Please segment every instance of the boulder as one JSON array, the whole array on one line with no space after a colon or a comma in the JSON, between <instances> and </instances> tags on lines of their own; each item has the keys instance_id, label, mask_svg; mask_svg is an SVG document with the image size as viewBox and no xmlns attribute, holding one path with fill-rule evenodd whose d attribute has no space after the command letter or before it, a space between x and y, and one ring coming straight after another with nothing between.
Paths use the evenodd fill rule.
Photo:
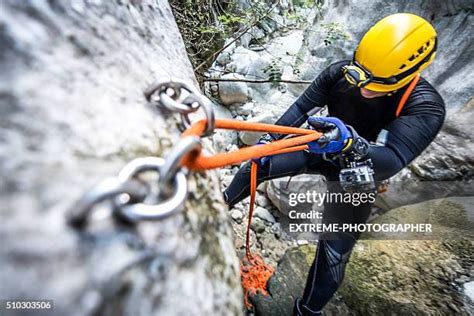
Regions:
<instances>
[{"instance_id":1,"label":"boulder","mask_svg":"<svg viewBox=\"0 0 474 316\"><path fill-rule=\"evenodd\" d=\"M249 67L253 62L259 58L259 55L255 52L239 45L233 52L231 56L232 61L227 66L232 68L234 72L244 76L249 72Z\"/></svg>"},{"instance_id":2,"label":"boulder","mask_svg":"<svg viewBox=\"0 0 474 316\"><path fill-rule=\"evenodd\" d=\"M229 105L237 103L245 103L248 98L248 88L246 83L244 82L223 81L219 83L219 95L221 102L225 105ZM234 73L230 73L222 76L223 79L242 79L242 76Z\"/></svg>"},{"instance_id":3,"label":"boulder","mask_svg":"<svg viewBox=\"0 0 474 316\"><path fill-rule=\"evenodd\" d=\"M258 140L259 140L263 133L259 132L240 131L239 133L239 137L242 142L247 145L252 145L256 144ZM247 120L247 122L264 123L270 124L274 123L273 116L266 114L262 114L251 118Z\"/></svg>"},{"instance_id":4,"label":"boulder","mask_svg":"<svg viewBox=\"0 0 474 316\"><path fill-rule=\"evenodd\" d=\"M214 147L217 151L222 152L228 150L229 146L238 142L238 132L230 130L217 129L212 136L212 139ZM233 119L232 115L229 109L218 103L214 103L214 112L216 118L225 119Z\"/></svg>"},{"instance_id":5,"label":"boulder","mask_svg":"<svg viewBox=\"0 0 474 316\"><path fill-rule=\"evenodd\" d=\"M326 192L326 181L324 177L320 175L315 175L303 174L291 178L285 177L268 181L267 189L266 192L268 197L273 204L282 214L287 215L291 208L289 198L291 193L297 193L314 192L322 193ZM312 206L314 210L319 211L324 210L322 205L319 201Z\"/></svg>"},{"instance_id":6,"label":"boulder","mask_svg":"<svg viewBox=\"0 0 474 316\"><path fill-rule=\"evenodd\" d=\"M258 206L257 206L254 213L254 216L259 218L271 224L275 223L275 219L271 213L266 209L262 207Z\"/></svg>"},{"instance_id":7,"label":"boulder","mask_svg":"<svg viewBox=\"0 0 474 316\"><path fill-rule=\"evenodd\" d=\"M238 259L234 250L232 231L228 214L220 193L217 172L187 176L192 191L185 204L184 211L162 221L124 225L108 215L109 207L98 205L84 230L74 229L66 223L65 215L85 192L104 178L115 176L125 164L134 158L145 156L166 156L173 144L179 141L178 116L165 113L146 103L143 92L148 85L157 79L179 78L198 86L167 0L78 1L23 1L8 0L0 2L0 43L1 55L0 132L2 139L0 150L0 213L2 217L0 257L0 298L13 300L38 299L54 300L54 315L186 315L237 314L241 313L243 297L240 282Z\"/></svg>"},{"instance_id":8,"label":"boulder","mask_svg":"<svg viewBox=\"0 0 474 316\"><path fill-rule=\"evenodd\" d=\"M224 66L231 62L231 56L229 52L225 51L218 55L216 61L219 65Z\"/></svg>"}]
</instances>

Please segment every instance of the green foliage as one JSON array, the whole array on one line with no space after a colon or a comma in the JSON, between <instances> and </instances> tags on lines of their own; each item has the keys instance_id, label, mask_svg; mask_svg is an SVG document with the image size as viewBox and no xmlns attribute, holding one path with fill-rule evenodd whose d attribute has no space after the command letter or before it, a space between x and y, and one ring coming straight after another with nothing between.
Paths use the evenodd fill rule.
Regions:
<instances>
[{"instance_id":1,"label":"green foliage","mask_svg":"<svg viewBox=\"0 0 474 316\"><path fill-rule=\"evenodd\" d=\"M193 65L196 66L205 60L216 51L223 46L225 40L243 28L253 23L258 18L263 15L271 7L263 0L251 0L251 9L243 11L236 10L236 1L208 0L169 0L170 4L180 31L183 37L188 54Z\"/></svg>"},{"instance_id":2,"label":"green foliage","mask_svg":"<svg viewBox=\"0 0 474 316\"><path fill-rule=\"evenodd\" d=\"M267 75L269 80L275 85L278 85L278 81L280 81L282 77L283 71L282 58L273 58L268 66L266 66L263 70L263 72Z\"/></svg>"},{"instance_id":3,"label":"green foliage","mask_svg":"<svg viewBox=\"0 0 474 316\"><path fill-rule=\"evenodd\" d=\"M326 46L330 45L334 42L340 40L349 40L351 39L350 35L346 32L343 26L339 23L328 23L324 24L324 23L320 25L325 31L326 32L325 37L323 41Z\"/></svg>"},{"instance_id":4,"label":"green foliage","mask_svg":"<svg viewBox=\"0 0 474 316\"><path fill-rule=\"evenodd\" d=\"M306 8L310 8L314 6L315 5L315 1L313 0L293 0L292 2L294 6Z\"/></svg>"}]
</instances>

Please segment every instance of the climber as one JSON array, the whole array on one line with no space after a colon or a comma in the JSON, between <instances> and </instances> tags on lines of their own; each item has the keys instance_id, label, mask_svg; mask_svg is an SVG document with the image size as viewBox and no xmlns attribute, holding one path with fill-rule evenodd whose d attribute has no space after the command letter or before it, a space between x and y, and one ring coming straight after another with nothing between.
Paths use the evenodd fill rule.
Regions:
<instances>
[{"instance_id":1,"label":"climber","mask_svg":"<svg viewBox=\"0 0 474 316\"><path fill-rule=\"evenodd\" d=\"M270 156L258 160L258 183L275 178L306 173L326 175L329 192L344 192L348 184L341 185L341 169L345 168L346 157L351 157L373 175L374 181L378 182L393 176L419 155L433 140L442 126L445 115L444 102L436 90L423 77L418 80L420 72L433 62L437 46L436 32L430 23L418 16L406 13L400 13L385 17L369 29L360 42L351 60L336 62L323 71L281 117L275 124L298 127L307 121L309 126L324 133L320 139L309 144L309 150ZM310 269L303 296L295 301L294 315L318 315L342 282L345 266L360 234L333 232L320 235L315 259ZM324 204L323 223L357 224L366 222L370 214L372 204L368 202L356 206L342 202ZM232 206L249 195L249 177L250 163L246 163L240 169L224 193L225 201ZM261 144L283 138L287 135L265 134L259 139ZM326 104L330 117L308 116ZM400 101L413 81L413 88L403 108L399 108Z\"/></svg>"}]
</instances>

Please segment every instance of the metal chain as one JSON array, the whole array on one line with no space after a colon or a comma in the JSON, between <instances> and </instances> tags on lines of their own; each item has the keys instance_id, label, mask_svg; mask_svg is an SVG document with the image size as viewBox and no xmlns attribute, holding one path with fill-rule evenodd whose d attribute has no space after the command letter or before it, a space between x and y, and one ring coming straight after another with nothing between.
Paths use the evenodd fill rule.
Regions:
<instances>
[{"instance_id":1,"label":"metal chain","mask_svg":"<svg viewBox=\"0 0 474 316\"><path fill-rule=\"evenodd\" d=\"M147 100L158 107L167 109L168 111L180 113L182 118L182 125L186 128L191 125L189 114L195 112L200 108L202 108L205 114L207 121L207 126L203 136L211 136L215 128L215 117L213 109L212 102L198 91L195 87L190 85L183 81L174 79L174 80L163 82L156 82L147 88L144 93Z\"/></svg>"},{"instance_id":2,"label":"metal chain","mask_svg":"<svg viewBox=\"0 0 474 316\"><path fill-rule=\"evenodd\" d=\"M200 137L188 136L181 139L172 149L166 159L158 157L142 157L131 161L119 172L118 176L106 179L84 194L67 214L68 222L72 225L79 228L84 227L93 209L102 202L110 202L114 215L131 223L135 223L142 220L159 220L170 216L181 210L187 195L188 188L185 174L180 164L183 157L190 152L201 147ZM215 119L212 102L191 85L179 80L173 80L165 82L157 82L146 89L144 93L147 100L154 105L172 112L181 114L183 125L187 127L191 124L188 114L195 112L202 107L207 119L206 131L203 136L211 135L215 127ZM147 172L157 173L158 181L147 181L140 179L140 175Z\"/></svg>"}]
</instances>

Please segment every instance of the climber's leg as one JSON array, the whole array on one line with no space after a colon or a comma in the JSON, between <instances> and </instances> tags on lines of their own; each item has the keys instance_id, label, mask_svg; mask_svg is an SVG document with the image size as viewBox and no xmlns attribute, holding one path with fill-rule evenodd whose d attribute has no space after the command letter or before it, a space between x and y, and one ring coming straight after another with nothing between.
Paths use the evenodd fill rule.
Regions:
<instances>
[{"instance_id":1,"label":"climber's leg","mask_svg":"<svg viewBox=\"0 0 474 316\"><path fill-rule=\"evenodd\" d=\"M295 303L295 315L320 315L321 311L334 294L342 282L346 265L359 234L355 233L349 233L340 232L336 233L328 233L320 235L315 258L309 272L303 297L302 299L297 299ZM323 223L328 224L332 224L337 223L341 226L345 223L357 224L366 222L370 214L372 203L367 203L356 206L348 203L326 203L323 215ZM327 190L331 193L344 192L337 181L329 181Z\"/></svg>"},{"instance_id":2,"label":"climber's leg","mask_svg":"<svg viewBox=\"0 0 474 316\"><path fill-rule=\"evenodd\" d=\"M321 156L302 151L276 155L275 155L265 164L257 169L257 184L267 180L288 176L292 176L306 172L306 170L315 168L323 162ZM250 163L248 162L243 165L236 174L228 187L224 192L224 200L231 206L237 203L250 195Z\"/></svg>"}]
</instances>

